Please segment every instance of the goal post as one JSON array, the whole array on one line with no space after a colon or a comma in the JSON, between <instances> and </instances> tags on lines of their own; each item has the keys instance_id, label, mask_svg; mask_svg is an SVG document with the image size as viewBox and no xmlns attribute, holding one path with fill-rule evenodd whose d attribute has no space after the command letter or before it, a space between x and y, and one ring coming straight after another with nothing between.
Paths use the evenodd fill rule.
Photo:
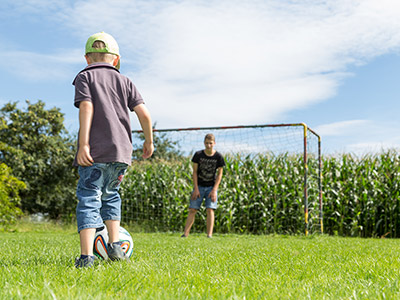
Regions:
<instances>
[{"instance_id":1,"label":"goal post","mask_svg":"<svg viewBox=\"0 0 400 300\"><path fill-rule=\"evenodd\" d=\"M317 138L317 147L318 177L317 175L318 181L318 186L319 218L320 232L323 233L323 213L322 190L322 169L321 146L321 139L319 135L304 123L300 123L303 127L304 131L304 176L304 204L305 226L305 234L308 235L308 217L309 213L308 208L308 185L307 185L309 169L309 144L313 144L308 141L308 136Z\"/></svg>"},{"instance_id":2,"label":"goal post","mask_svg":"<svg viewBox=\"0 0 400 300\"><path fill-rule=\"evenodd\" d=\"M274 124L162 129L154 129L155 151L151 161L134 163L126 176L128 180L124 180L121 191L123 198L123 216L125 222L145 223L158 230L179 230L183 227L192 186L191 177L192 170L190 160L195 151L204 149L204 138L206 134L213 133L216 139L215 149L224 155L227 163L218 194L219 207L215 215L216 229L225 232L273 233L314 232L323 232L322 170L321 149L321 137L304 123ZM133 131L135 151L139 154L143 140L143 131ZM299 210L303 210L304 231L300 229ZM199 220L199 229L203 226ZM205 219L204 212L200 219Z\"/></svg>"}]
</instances>

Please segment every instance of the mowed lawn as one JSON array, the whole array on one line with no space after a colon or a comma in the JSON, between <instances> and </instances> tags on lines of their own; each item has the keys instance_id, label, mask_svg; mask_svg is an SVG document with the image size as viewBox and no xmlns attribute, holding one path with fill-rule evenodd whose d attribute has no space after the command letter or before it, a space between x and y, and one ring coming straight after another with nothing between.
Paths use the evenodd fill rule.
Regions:
<instances>
[{"instance_id":1,"label":"mowed lawn","mask_svg":"<svg viewBox=\"0 0 400 300\"><path fill-rule=\"evenodd\" d=\"M134 243L133 262L128 264L123 262L112 263L102 262L93 269L78 270L73 267L74 258L79 255L79 237L74 229L43 225L19 228L14 232L0 232L0 299L400 299L400 241L393 239L367 239L324 236L281 236L217 235L208 240L204 234L194 234L185 239L178 233L132 233Z\"/></svg>"}]
</instances>

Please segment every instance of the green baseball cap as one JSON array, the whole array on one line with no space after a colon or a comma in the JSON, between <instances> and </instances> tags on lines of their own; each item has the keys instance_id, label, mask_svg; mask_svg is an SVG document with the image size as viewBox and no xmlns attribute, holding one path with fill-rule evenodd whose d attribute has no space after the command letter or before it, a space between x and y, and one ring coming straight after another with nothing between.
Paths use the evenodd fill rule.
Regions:
<instances>
[{"instance_id":1,"label":"green baseball cap","mask_svg":"<svg viewBox=\"0 0 400 300\"><path fill-rule=\"evenodd\" d=\"M85 54L90 53L108 53L116 55L120 57L119 51L119 47L116 41L111 35L104 32L101 32L94 34L88 38L86 45ZM93 48L93 43L96 41L101 41L105 44L105 48L100 49L98 48ZM120 65L120 61L115 68L119 69Z\"/></svg>"}]
</instances>

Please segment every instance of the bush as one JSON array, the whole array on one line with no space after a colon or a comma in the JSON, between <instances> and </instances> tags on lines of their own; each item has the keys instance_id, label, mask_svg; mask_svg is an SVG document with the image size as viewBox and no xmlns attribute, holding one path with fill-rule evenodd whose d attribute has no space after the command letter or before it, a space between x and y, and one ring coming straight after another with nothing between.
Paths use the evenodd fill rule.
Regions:
<instances>
[{"instance_id":1,"label":"bush","mask_svg":"<svg viewBox=\"0 0 400 300\"><path fill-rule=\"evenodd\" d=\"M20 199L19 192L27 187L26 185L11 175L11 169L1 162L0 167L0 225L6 225L14 223L18 217L22 215L22 212L19 207L20 203Z\"/></svg>"},{"instance_id":2,"label":"bush","mask_svg":"<svg viewBox=\"0 0 400 300\"><path fill-rule=\"evenodd\" d=\"M47 214L52 218L57 218L61 216L73 216L76 205L75 189L78 176L76 170L72 165L75 152L75 144L63 125L64 117L58 108L46 110L42 101L32 104L27 100L27 110L17 108L16 103L7 103L0 111L0 160L12 169L14 176L26 183L27 188L21 192L21 210L31 213L41 212Z\"/></svg>"}]
</instances>

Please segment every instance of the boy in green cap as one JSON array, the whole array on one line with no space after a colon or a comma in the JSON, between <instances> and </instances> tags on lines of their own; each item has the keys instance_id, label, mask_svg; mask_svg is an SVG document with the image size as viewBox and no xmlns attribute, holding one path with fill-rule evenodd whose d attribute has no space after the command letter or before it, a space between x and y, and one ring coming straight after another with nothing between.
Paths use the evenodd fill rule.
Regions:
<instances>
[{"instance_id":1,"label":"boy in green cap","mask_svg":"<svg viewBox=\"0 0 400 300\"><path fill-rule=\"evenodd\" d=\"M96 229L106 224L109 237L107 248L109 259L130 261L122 249L119 239L119 233L121 214L121 199L118 193L119 187L127 168L131 163L133 149L129 111L134 111L138 118L146 140L143 145L143 158L149 158L154 150L151 117L140 94L130 79L119 73L120 57L118 44L112 36L103 32L90 36L86 44L85 56L88 66L77 75L73 82L75 89L75 97L74 104L79 110L79 124L78 147L74 163L78 168L80 177L77 187L77 196L79 201L77 207L77 222L80 238L81 256L75 260L75 268L92 267L95 259L93 252L93 246Z\"/></svg>"}]
</instances>

